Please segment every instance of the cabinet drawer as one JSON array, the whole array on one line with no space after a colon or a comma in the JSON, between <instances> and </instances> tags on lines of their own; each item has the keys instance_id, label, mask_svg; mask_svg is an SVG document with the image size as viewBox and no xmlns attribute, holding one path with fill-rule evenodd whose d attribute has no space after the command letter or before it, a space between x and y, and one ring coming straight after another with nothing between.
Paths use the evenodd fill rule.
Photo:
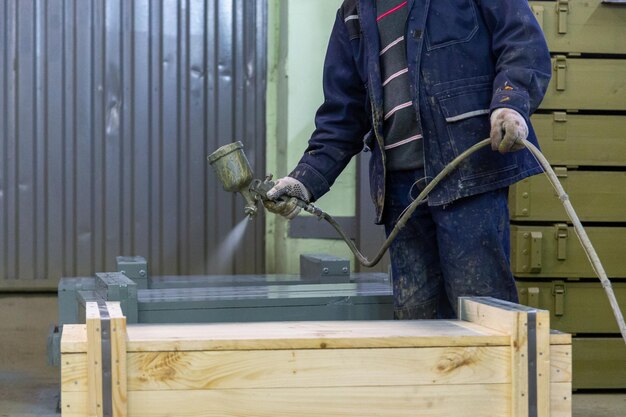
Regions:
<instances>
[{"instance_id":1,"label":"cabinet drawer","mask_svg":"<svg viewBox=\"0 0 626 417\"><path fill-rule=\"evenodd\" d=\"M562 56L554 56L552 60L553 74L545 97L540 108L554 110L562 109L591 110L626 110L626 59L601 59L579 58L566 58Z\"/></svg>"},{"instance_id":2,"label":"cabinet drawer","mask_svg":"<svg viewBox=\"0 0 626 417\"><path fill-rule=\"evenodd\" d=\"M556 112L549 114L534 114L531 120L538 137L542 152L552 165L603 166L626 166L626 116L610 115L588 115L568 114L564 112Z\"/></svg>"},{"instance_id":3,"label":"cabinet drawer","mask_svg":"<svg viewBox=\"0 0 626 417\"><path fill-rule=\"evenodd\" d=\"M569 170L564 167L556 167L555 171L581 221L612 222L626 222L626 199L624 195L626 188L626 172L604 171L585 171ZM511 220L546 221L569 221L566 212L554 189L545 175L538 175L523 180L512 186L509 194Z\"/></svg>"},{"instance_id":4,"label":"cabinet drawer","mask_svg":"<svg viewBox=\"0 0 626 417\"><path fill-rule=\"evenodd\" d=\"M582 282L561 280L549 281L545 280L531 281L518 279L516 282L521 304L550 311L550 321L552 329L574 334L600 334L619 333L619 329L604 289L599 281ZM612 285L616 298L622 309L626 304L626 282L613 280Z\"/></svg>"},{"instance_id":5,"label":"cabinet drawer","mask_svg":"<svg viewBox=\"0 0 626 417\"><path fill-rule=\"evenodd\" d=\"M573 360L573 389L626 389L626 350L623 339L617 337L613 338L572 338Z\"/></svg>"},{"instance_id":6,"label":"cabinet drawer","mask_svg":"<svg viewBox=\"0 0 626 417\"><path fill-rule=\"evenodd\" d=\"M545 226L531 226L511 225L511 265L514 275L518 277L567 278L592 278L596 277L577 237L573 227L567 227L564 223ZM585 229L609 277L618 278L626 278L626 227L586 227Z\"/></svg>"},{"instance_id":7,"label":"cabinet drawer","mask_svg":"<svg viewBox=\"0 0 626 417\"><path fill-rule=\"evenodd\" d=\"M558 0L556 1L529 1L531 7L544 32L550 51L555 52L597 53L612 54L626 54L626 5L613 5L604 3L600 0Z\"/></svg>"}]
</instances>

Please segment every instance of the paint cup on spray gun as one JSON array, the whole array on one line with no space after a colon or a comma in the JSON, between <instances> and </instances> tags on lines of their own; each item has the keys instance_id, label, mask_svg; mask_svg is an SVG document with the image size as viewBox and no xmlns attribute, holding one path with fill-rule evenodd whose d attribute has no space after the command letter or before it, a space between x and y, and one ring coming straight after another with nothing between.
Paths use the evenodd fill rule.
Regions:
<instances>
[{"instance_id":1,"label":"paint cup on spray gun","mask_svg":"<svg viewBox=\"0 0 626 417\"><path fill-rule=\"evenodd\" d=\"M217 176L225 191L234 192L240 192L246 201L244 209L244 213L250 217L255 216L258 210L256 203L256 199L250 191L250 186L253 180L253 173L244 151L242 142L238 141L223 146L219 148L206 158L215 171Z\"/></svg>"}]
</instances>

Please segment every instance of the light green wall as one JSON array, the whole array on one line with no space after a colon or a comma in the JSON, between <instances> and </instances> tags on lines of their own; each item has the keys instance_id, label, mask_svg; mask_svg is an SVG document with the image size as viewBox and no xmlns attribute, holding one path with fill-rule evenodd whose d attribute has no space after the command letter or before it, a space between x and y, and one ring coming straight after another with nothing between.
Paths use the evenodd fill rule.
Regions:
<instances>
[{"instance_id":1,"label":"light green wall","mask_svg":"<svg viewBox=\"0 0 626 417\"><path fill-rule=\"evenodd\" d=\"M322 87L322 67L329 35L341 0L269 0L268 84L267 105L267 168L276 178L286 175L294 168L306 147L309 138L314 129L314 114L323 100ZM268 272L295 273L299 271L299 255L303 253L322 252L350 259L354 268L353 256L342 240L292 239L287 237L289 223L271 214L267 214L266 261ZM329 193L316 202L317 206L334 216L355 216L355 164L353 160L340 176Z\"/></svg>"}]
</instances>

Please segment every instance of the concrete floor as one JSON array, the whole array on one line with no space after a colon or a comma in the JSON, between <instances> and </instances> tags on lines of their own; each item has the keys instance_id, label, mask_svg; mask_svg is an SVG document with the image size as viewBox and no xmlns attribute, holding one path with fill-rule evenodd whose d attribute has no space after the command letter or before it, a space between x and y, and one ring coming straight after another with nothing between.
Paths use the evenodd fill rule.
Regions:
<instances>
[{"instance_id":1,"label":"concrete floor","mask_svg":"<svg viewBox=\"0 0 626 417\"><path fill-rule=\"evenodd\" d=\"M58 417L56 410L58 398L58 369L46 365L46 342L50 326L56 322L57 312L56 297L52 295L41 295L21 296L0 295L0 361L0 417ZM573 396L573 417L626 417L626 393L578 393Z\"/></svg>"},{"instance_id":2,"label":"concrete floor","mask_svg":"<svg viewBox=\"0 0 626 417\"><path fill-rule=\"evenodd\" d=\"M57 416L56 410L58 398L58 389L59 369L47 366L47 336L50 328L57 319L57 297L50 295L10 296L0 295L0 417L10 416L31 417L40 416L44 417Z\"/></svg>"}]
</instances>

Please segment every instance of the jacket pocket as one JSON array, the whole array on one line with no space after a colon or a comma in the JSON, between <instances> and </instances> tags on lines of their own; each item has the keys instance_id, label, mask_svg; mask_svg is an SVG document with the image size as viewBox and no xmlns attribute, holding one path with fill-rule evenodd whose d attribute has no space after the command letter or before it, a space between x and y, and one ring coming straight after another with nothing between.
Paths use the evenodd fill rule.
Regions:
<instances>
[{"instance_id":1,"label":"jacket pocket","mask_svg":"<svg viewBox=\"0 0 626 417\"><path fill-rule=\"evenodd\" d=\"M489 137L490 129L489 110L492 94L491 84L478 84L466 88L460 91L458 89L437 95L442 118L441 123L451 151L450 160L480 141ZM512 164L510 159L501 157L487 146L476 152L462 163L459 167L462 179L467 180L482 178L488 182L495 181L505 172L516 168L516 164ZM486 177L492 177L489 181Z\"/></svg>"},{"instance_id":2,"label":"jacket pocket","mask_svg":"<svg viewBox=\"0 0 626 417\"><path fill-rule=\"evenodd\" d=\"M462 89L449 90L437 95L442 118L443 126L453 152L452 157L456 157L471 146L489 136L490 128L489 118L492 86L488 84L469 85Z\"/></svg>"},{"instance_id":3,"label":"jacket pocket","mask_svg":"<svg viewBox=\"0 0 626 417\"><path fill-rule=\"evenodd\" d=\"M431 50L463 42L470 41L478 29L478 21L476 8L473 0L435 0L430 3L426 27L426 44L427 50Z\"/></svg>"}]
</instances>

